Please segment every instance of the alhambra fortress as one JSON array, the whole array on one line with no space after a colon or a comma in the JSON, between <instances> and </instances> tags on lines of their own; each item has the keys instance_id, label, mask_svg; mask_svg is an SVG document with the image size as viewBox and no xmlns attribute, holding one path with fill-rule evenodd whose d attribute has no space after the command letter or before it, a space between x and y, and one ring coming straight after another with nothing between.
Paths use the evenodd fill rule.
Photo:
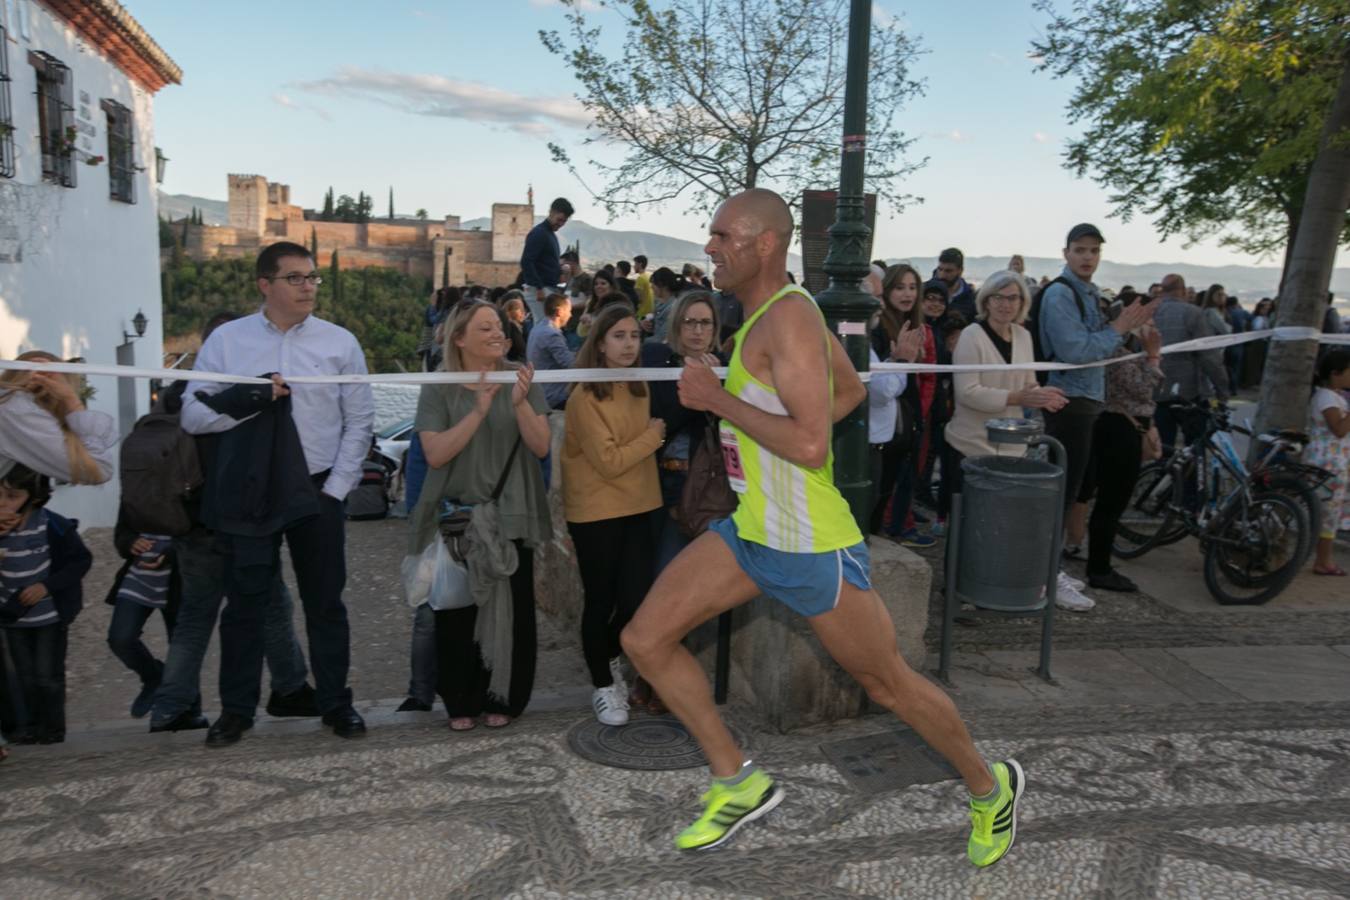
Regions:
<instances>
[{"instance_id":1,"label":"alhambra fortress","mask_svg":"<svg viewBox=\"0 0 1350 900\"><path fill-rule=\"evenodd\" d=\"M399 218L357 223L320 221L317 213L290 203L290 185L274 183L259 175L230 174L228 178L228 226L189 225L185 251L194 260L222 257L252 258L267 244L284 239L309 247L316 238L319 264L326 264L334 250L339 252L339 268L385 267L432 280L433 285L508 284L516 279L525 237L535 220L532 199L524 204L493 203L490 230L461 228L459 216L446 216L443 221Z\"/></svg>"}]
</instances>

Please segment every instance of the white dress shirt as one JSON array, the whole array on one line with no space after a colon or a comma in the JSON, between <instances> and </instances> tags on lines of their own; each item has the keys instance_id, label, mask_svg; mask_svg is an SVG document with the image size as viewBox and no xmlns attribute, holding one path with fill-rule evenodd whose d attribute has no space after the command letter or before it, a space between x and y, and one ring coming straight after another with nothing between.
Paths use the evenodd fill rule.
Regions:
<instances>
[{"instance_id":1,"label":"white dress shirt","mask_svg":"<svg viewBox=\"0 0 1350 900\"><path fill-rule=\"evenodd\" d=\"M883 444L889 442L895 435L898 411L898 398L904 391L907 384L907 373L873 373L867 385L869 401L869 444ZM869 349L870 362L874 364L881 362L874 350Z\"/></svg>"},{"instance_id":2,"label":"white dress shirt","mask_svg":"<svg viewBox=\"0 0 1350 900\"><path fill-rule=\"evenodd\" d=\"M364 355L355 337L346 329L313 316L282 332L261 312L221 325L210 336L197 355L194 369L238 375L258 376L273 372L288 376L367 373ZM292 413L310 473L330 472L323 487L323 492L341 501L356 485L373 437L374 405L372 391L368 384L317 385L291 384ZM183 428L191 434L220 433L236 426L241 421L215 411L195 397L199 390L211 395L229 386L220 383L190 381L185 392L181 418Z\"/></svg>"},{"instance_id":3,"label":"white dress shirt","mask_svg":"<svg viewBox=\"0 0 1350 900\"><path fill-rule=\"evenodd\" d=\"M0 473L8 470L14 461L40 473L67 483L71 480L71 469L64 436L58 420L39 405L27 390L0 390ZM97 465L102 481L107 481L113 473L113 453L119 438L115 421L106 413L81 409L66 416L67 427L81 442Z\"/></svg>"}]
</instances>

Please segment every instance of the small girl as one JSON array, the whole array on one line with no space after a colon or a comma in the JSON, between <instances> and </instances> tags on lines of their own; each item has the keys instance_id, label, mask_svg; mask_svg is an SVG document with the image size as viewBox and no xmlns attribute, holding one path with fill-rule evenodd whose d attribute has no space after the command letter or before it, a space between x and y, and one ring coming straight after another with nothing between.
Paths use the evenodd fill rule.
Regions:
<instances>
[{"instance_id":1,"label":"small girl","mask_svg":"<svg viewBox=\"0 0 1350 900\"><path fill-rule=\"evenodd\" d=\"M1318 365L1316 383L1310 406L1311 441L1303 456L1305 462L1330 470L1333 475L1326 485L1333 495L1324 505L1313 570L1316 575L1344 576L1348 573L1334 562L1334 541L1345 503L1350 476L1350 415L1350 406L1343 393L1350 385L1350 349L1334 349L1324 355Z\"/></svg>"},{"instance_id":2,"label":"small girl","mask_svg":"<svg viewBox=\"0 0 1350 900\"><path fill-rule=\"evenodd\" d=\"M77 533L78 523L44 509L51 494L48 478L16 463L0 477L0 638L19 683L7 686L4 722L16 743L61 743L65 736L65 662L68 627L82 607L81 580L91 567L92 557Z\"/></svg>"},{"instance_id":3,"label":"small girl","mask_svg":"<svg viewBox=\"0 0 1350 900\"><path fill-rule=\"evenodd\" d=\"M665 437L665 421L652 417L648 389L642 381L622 383L599 382L574 385L566 405L564 442L561 456L565 515L575 548L583 588L582 651L593 682L593 709L601 724L614 726L627 724L629 716L627 689L620 666L620 634L644 598L653 581L654 547L651 513L663 506L656 457ZM596 317L574 364L578 368L629 368L638 361L642 332L632 309L626 302L605 306Z\"/></svg>"}]
</instances>

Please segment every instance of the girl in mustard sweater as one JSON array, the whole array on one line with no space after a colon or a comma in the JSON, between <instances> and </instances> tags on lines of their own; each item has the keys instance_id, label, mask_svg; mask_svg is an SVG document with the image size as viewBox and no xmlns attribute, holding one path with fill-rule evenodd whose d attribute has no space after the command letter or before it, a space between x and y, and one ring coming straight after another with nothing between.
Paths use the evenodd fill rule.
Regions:
<instances>
[{"instance_id":1,"label":"girl in mustard sweater","mask_svg":"<svg viewBox=\"0 0 1350 900\"><path fill-rule=\"evenodd\" d=\"M594 686L593 707L601 724L622 725L628 722L627 689L619 667L620 635L652 583L654 555L651 513L662 506L655 454L664 441L664 421L651 416L646 383L634 381L575 384L565 407L565 435L561 457L565 514L575 547L583 587L582 646ZM639 355L642 333L632 310L623 303L605 307L595 318L574 363L576 368L633 368Z\"/></svg>"}]
</instances>

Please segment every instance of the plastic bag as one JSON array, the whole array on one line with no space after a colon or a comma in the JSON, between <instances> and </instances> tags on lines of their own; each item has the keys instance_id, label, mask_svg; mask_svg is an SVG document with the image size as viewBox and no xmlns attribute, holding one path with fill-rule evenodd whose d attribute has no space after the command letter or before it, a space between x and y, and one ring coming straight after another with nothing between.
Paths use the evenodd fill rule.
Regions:
<instances>
[{"instance_id":1,"label":"plastic bag","mask_svg":"<svg viewBox=\"0 0 1350 900\"><path fill-rule=\"evenodd\" d=\"M405 556L401 566L401 575L406 601L410 607L415 608L427 601L435 574L438 546L441 553L446 553L443 541L437 539L430 542L420 554Z\"/></svg>"},{"instance_id":2,"label":"plastic bag","mask_svg":"<svg viewBox=\"0 0 1350 900\"><path fill-rule=\"evenodd\" d=\"M467 568L452 557L442 539L433 542L438 549L436 554L434 571L427 599L429 606L434 610L447 610L465 607L473 603Z\"/></svg>"}]
</instances>

